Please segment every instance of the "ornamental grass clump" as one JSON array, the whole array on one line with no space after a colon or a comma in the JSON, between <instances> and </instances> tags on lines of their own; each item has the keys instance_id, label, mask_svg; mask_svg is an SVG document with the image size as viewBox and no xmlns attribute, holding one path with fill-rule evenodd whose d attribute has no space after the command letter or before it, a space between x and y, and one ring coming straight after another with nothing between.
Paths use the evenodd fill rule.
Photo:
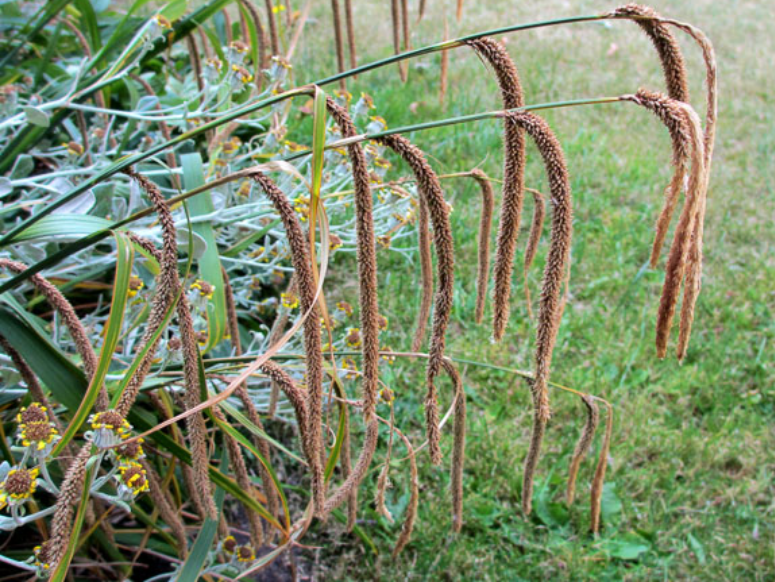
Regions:
<instances>
[{"instance_id":1,"label":"ornamental grass clump","mask_svg":"<svg viewBox=\"0 0 775 582\"><path fill-rule=\"evenodd\" d=\"M655 268L677 211L657 318L657 355L664 358L681 291L677 356L685 357L700 287L705 212L716 125L716 65L712 45L698 29L634 4L588 17L515 26L456 39L438 43L412 50L407 1L390 2L395 56L357 67L353 2L331 0L337 74L297 88L294 55L310 14L287 3L241 1L230 13L211 2L173 23L168 17L174 6L148 19L100 14L95 28L81 12L64 15L56 6L0 47L0 63L15 72L0 90L0 183L6 226L0 237L0 372L10 389L0 412L7 463L0 464L0 529L19 532L0 555L3 565L61 582L71 576L128 579L141 576L141 556L152 553L167 568L154 579L247 579L282 555L297 560L308 540L337 518L361 540L372 526L358 515L358 492L369 490L384 528L396 521L394 557L412 546L423 488L418 465L423 447L437 466L449 445L450 530L461 533L465 520L467 418L476 416L465 366L483 365L447 348L453 309L480 324L485 314L491 267L493 339L504 341L506 358L524 338L510 338L511 290L525 191L534 199L521 272L528 318L533 321L528 275L533 262L545 261L532 347L533 373L519 372L531 394L533 425L525 450L521 504L529 515L544 440L560 393L582 398L585 420L570 459L565 498L572 505L583 461L594 447L602 402L607 414L590 491L591 532L601 531L603 490L613 432L613 405L599 396L552 383L552 363L568 292L573 223L570 172L560 142L538 111L557 107L634 103L654 113L671 135L673 173L657 223L650 261ZM526 105L516 65L496 33L602 19L634 21L652 40L664 70L666 93L643 89L621 96ZM409 58L441 51L440 101L445 99L453 49L470 47L496 76L502 109L390 129L369 92L347 93L345 82L368 70L395 64L406 81ZM433 168L446 164L405 137L439 126L487 121L503 123L503 175L495 178L478 169L439 175ZM475 179L481 194L474 295L455 298L455 245L463 234L454 231L447 178ZM703 50L707 88L704 128L689 101L686 66L674 30L687 33ZM399 299L407 313L380 312L380 285L390 292L387 256L412 266L419 310L410 311L414 296ZM55 46L56 84L19 56L42 39ZM530 136L549 181L546 195L524 186ZM417 382L411 363L424 360L424 441L412 427ZM499 202L499 227L491 253L492 217ZM544 258L541 240L547 217L552 222ZM42 300L52 305L51 314L35 309ZM500 201L492 190L502 177ZM391 350L402 342L412 351Z\"/></svg>"}]
</instances>

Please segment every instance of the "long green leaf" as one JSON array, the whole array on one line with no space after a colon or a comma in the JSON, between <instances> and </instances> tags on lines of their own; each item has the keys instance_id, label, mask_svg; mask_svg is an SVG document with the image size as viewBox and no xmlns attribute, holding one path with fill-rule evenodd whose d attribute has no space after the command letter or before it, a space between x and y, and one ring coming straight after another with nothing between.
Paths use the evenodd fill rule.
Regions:
<instances>
[{"instance_id":1,"label":"long green leaf","mask_svg":"<svg viewBox=\"0 0 775 582\"><path fill-rule=\"evenodd\" d=\"M214 231L211 224L203 222L197 222L193 224L193 231L202 237L207 244L207 248L199 261L199 277L215 287L212 299L208 305L208 341L205 351L210 349L223 339L227 324L225 293L221 262ZM182 156L181 160L185 187L189 189L194 189L205 184L202 159L198 152ZM189 199L189 208L193 217L211 214L215 211L211 195L208 191Z\"/></svg>"},{"instance_id":2,"label":"long green leaf","mask_svg":"<svg viewBox=\"0 0 775 582\"><path fill-rule=\"evenodd\" d=\"M207 559L214 542L217 531L218 520L208 517L200 529L191 551L179 572L176 580L180 582L186 582L199 580L199 574ZM225 494L224 489L217 488L214 496L219 515L223 506ZM222 460L221 465L225 465L225 449L221 456Z\"/></svg>"},{"instance_id":3,"label":"long green leaf","mask_svg":"<svg viewBox=\"0 0 775 582\"><path fill-rule=\"evenodd\" d=\"M110 366L122 331L128 296L129 286L134 256L134 248L130 238L126 233L116 232L115 236L117 251L117 258L111 306L110 313L105 325L105 338L96 370L88 388L78 409L65 432L52 451L52 456L58 456L73 438L91 413Z\"/></svg>"},{"instance_id":4,"label":"long green leaf","mask_svg":"<svg viewBox=\"0 0 775 582\"><path fill-rule=\"evenodd\" d=\"M282 485L274 472L270 463L268 462L245 436L229 424L220 420L213 414L211 417L219 428L228 434L254 455L264 467L267 471L272 481L272 485L275 489L280 497L286 522L286 530L290 529L290 513L286 497L283 490ZM268 483L263 485L267 487Z\"/></svg>"},{"instance_id":5,"label":"long green leaf","mask_svg":"<svg viewBox=\"0 0 775 582\"><path fill-rule=\"evenodd\" d=\"M82 372L54 345L46 334L40 332L28 318L23 308L16 303L9 301L9 297L1 297L5 305L0 305L0 332L21 355L33 371L50 391L56 401L60 402L71 411L77 410L88 385ZM18 310L13 308L18 305Z\"/></svg>"}]
</instances>

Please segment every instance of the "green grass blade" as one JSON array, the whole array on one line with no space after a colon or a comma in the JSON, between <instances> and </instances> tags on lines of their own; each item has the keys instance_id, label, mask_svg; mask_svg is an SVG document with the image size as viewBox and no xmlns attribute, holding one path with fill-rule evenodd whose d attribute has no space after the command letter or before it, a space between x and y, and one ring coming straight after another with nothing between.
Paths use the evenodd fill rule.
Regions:
<instances>
[{"instance_id":1,"label":"green grass blade","mask_svg":"<svg viewBox=\"0 0 775 582\"><path fill-rule=\"evenodd\" d=\"M0 305L0 332L21 355L33 371L50 391L55 400L61 403L71 411L77 410L87 386L87 382L81 370L62 353L51 341L48 336L40 331L18 303L10 301L8 297L2 297L4 305Z\"/></svg>"},{"instance_id":2,"label":"green grass blade","mask_svg":"<svg viewBox=\"0 0 775 582\"><path fill-rule=\"evenodd\" d=\"M204 351L209 350L223 339L227 325L224 284L221 263L217 243L212 225L204 222L196 222L192 227L194 232L202 237L207 244L207 248L199 261L199 277L215 287L212 299L208 305L208 342ZM185 187L191 189L205 185L202 157L197 153L183 155L181 159ZM215 211L210 192L204 192L188 200L191 214L195 217L211 214Z\"/></svg>"},{"instance_id":3,"label":"green grass blade","mask_svg":"<svg viewBox=\"0 0 775 582\"><path fill-rule=\"evenodd\" d=\"M208 517L200 529L196 540L192 548L190 553L179 572L176 580L180 582L196 581L200 579L199 575L208 557L217 533L218 519L213 519ZM222 510L224 501L225 493L223 488L217 488L214 495L216 506L220 515ZM221 466L225 465L225 459L226 453L224 449L221 456Z\"/></svg>"},{"instance_id":4,"label":"green grass blade","mask_svg":"<svg viewBox=\"0 0 775 582\"><path fill-rule=\"evenodd\" d=\"M286 530L290 529L291 522L289 509L286 497L283 490L282 485L274 472L270 463L268 462L245 436L227 422L219 420L215 415L211 415L211 417L219 428L236 440L242 446L255 456L268 472L272 481L273 486L277 492L281 500L286 523ZM267 510L267 515L271 516ZM268 485L264 484L265 488Z\"/></svg>"},{"instance_id":5,"label":"green grass blade","mask_svg":"<svg viewBox=\"0 0 775 582\"><path fill-rule=\"evenodd\" d=\"M116 232L115 236L117 251L117 258L112 299L110 313L105 325L105 339L101 350L97 368L88 388L78 409L65 432L52 451L52 456L57 457L74 437L92 411L93 407L108 371L117 345L121 336L128 297L129 286L134 256L134 248L129 236L125 233Z\"/></svg>"}]
</instances>

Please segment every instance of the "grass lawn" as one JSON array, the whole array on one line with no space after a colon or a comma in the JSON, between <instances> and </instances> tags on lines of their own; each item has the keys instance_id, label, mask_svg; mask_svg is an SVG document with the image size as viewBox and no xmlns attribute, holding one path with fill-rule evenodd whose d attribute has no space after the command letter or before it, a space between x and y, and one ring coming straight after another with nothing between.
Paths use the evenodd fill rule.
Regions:
<instances>
[{"instance_id":1,"label":"grass lawn","mask_svg":"<svg viewBox=\"0 0 775 582\"><path fill-rule=\"evenodd\" d=\"M664 271L647 268L655 220L670 173L670 139L657 120L642 108L620 103L546 112L546 117L563 144L571 172L575 213L570 292L555 351L552 380L609 399L616 416L603 505L603 530L596 539L589 535L588 491L600 439L581 468L574 507L566 508L563 499L569 459L585 417L581 402L567 393L553 392L554 410L537 479L533 515L525 517L520 508L522 468L529 437L531 407L527 384L512 374L473 364L461 364L469 410L463 532L452 536L448 470L452 440L448 429L444 437L445 466L432 469L425 451L419 454L421 498L414 538L399 559L389 557L408 498L406 463L395 461L387 503L398 523L391 526L368 506L377 470L362 493L361 523L380 551L378 556L334 527L307 540L323 550L305 550L320 578L410 580L600 579L605 580L772 580L774 576L775 378L773 348L775 337L775 174L770 160L775 152L775 111L769 60L775 44L767 23L768 3L699 1L655 4L662 14L696 24L714 41L719 66L720 120L708 205L703 286L689 352L683 366L671 355L661 362L654 353L654 325ZM579 24L507 35L508 47L520 71L527 103L631 93L641 87L663 90L659 61L647 38L629 21ZM535 332L527 314L521 283L521 249L516 262L511 324L503 343L491 344L489 326L473 324L479 193L471 180L445 181L456 237L456 298L447 353L456 358L529 371ZM412 62L407 85L401 84L395 67L364 75L348 86L353 93L368 91L391 126L500 108L495 80L471 51L457 48L450 58L449 94L444 108L438 103L439 54ZM495 178L501 177L500 125L490 120L473 125L455 126L409 136L430 154L439 174L479 167ZM454 2L446 2L452 35L555 17L598 13L615 7L611 2L467 2L461 23L454 20ZM398 253L381 252L381 309L390 316L392 348L408 350L419 300L418 269ZM423 441L422 382L419 366L398 362L393 369L397 424L417 443ZM362 62L390 54L389 6L385 2L356 3L356 18ZM330 37L328 14L321 9L315 32L316 48L300 46L298 68L308 81L334 69L334 56L322 61L319 43ZM441 39L444 2L429 2L429 13L412 33L415 47ZM703 113L703 68L698 48L681 35L691 73L692 102ZM548 190L537 151L529 145L526 185ZM538 296L549 224L529 279L534 299ZM528 199L519 246L524 249L533 205ZM439 382L448 403L449 384Z\"/></svg>"}]
</instances>

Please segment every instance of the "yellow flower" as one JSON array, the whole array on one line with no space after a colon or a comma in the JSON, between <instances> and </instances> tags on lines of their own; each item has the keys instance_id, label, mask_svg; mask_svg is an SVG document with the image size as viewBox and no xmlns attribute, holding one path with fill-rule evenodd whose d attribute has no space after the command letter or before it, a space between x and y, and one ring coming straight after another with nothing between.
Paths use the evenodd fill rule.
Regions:
<instances>
[{"instance_id":1,"label":"yellow flower","mask_svg":"<svg viewBox=\"0 0 775 582\"><path fill-rule=\"evenodd\" d=\"M237 192L239 196L245 197L249 196L251 189L252 185L249 180L246 180L241 183L239 188Z\"/></svg>"},{"instance_id":2,"label":"yellow flower","mask_svg":"<svg viewBox=\"0 0 775 582\"><path fill-rule=\"evenodd\" d=\"M290 291L286 293L281 293L281 300L283 306L289 309L296 309L299 305L299 299L297 295Z\"/></svg>"},{"instance_id":3,"label":"yellow flower","mask_svg":"<svg viewBox=\"0 0 775 582\"><path fill-rule=\"evenodd\" d=\"M136 496L141 493L149 490L149 484L146 476L146 472L140 463L133 462L119 467L121 484L131 492L132 496Z\"/></svg>"},{"instance_id":4,"label":"yellow flower","mask_svg":"<svg viewBox=\"0 0 775 582\"><path fill-rule=\"evenodd\" d=\"M170 20L160 14L154 15L154 19L159 26L163 29L171 29L172 26Z\"/></svg>"},{"instance_id":5,"label":"yellow flower","mask_svg":"<svg viewBox=\"0 0 775 582\"><path fill-rule=\"evenodd\" d=\"M388 328L389 322L387 317L383 315L379 314L377 317L378 325L378 329L381 331L386 331Z\"/></svg>"},{"instance_id":6,"label":"yellow flower","mask_svg":"<svg viewBox=\"0 0 775 582\"><path fill-rule=\"evenodd\" d=\"M9 470L3 482L0 482L0 510L8 506L14 506L21 505L33 495L37 487L37 477L39 472L39 468L29 469L17 467Z\"/></svg>"},{"instance_id":7,"label":"yellow flower","mask_svg":"<svg viewBox=\"0 0 775 582\"><path fill-rule=\"evenodd\" d=\"M352 316L353 312L353 307L349 303L344 301L336 302L336 308L341 311L348 316Z\"/></svg>"},{"instance_id":8,"label":"yellow flower","mask_svg":"<svg viewBox=\"0 0 775 582\"><path fill-rule=\"evenodd\" d=\"M124 418L120 413L114 410L109 410L93 414L89 418L89 422L93 430L92 441L94 445L100 448L110 448L120 443L127 438L132 427Z\"/></svg>"},{"instance_id":9,"label":"yellow flower","mask_svg":"<svg viewBox=\"0 0 775 582\"><path fill-rule=\"evenodd\" d=\"M233 64L232 69L238 76L241 81L246 84L251 82L254 78L252 74L245 68L235 64Z\"/></svg>"},{"instance_id":10,"label":"yellow flower","mask_svg":"<svg viewBox=\"0 0 775 582\"><path fill-rule=\"evenodd\" d=\"M119 463L128 465L136 462L145 457L144 451L142 445L144 439L140 438L140 439L123 444L116 448L115 451L116 458Z\"/></svg>"},{"instance_id":11,"label":"yellow flower","mask_svg":"<svg viewBox=\"0 0 775 582\"><path fill-rule=\"evenodd\" d=\"M237 547L236 552L238 561L243 563L250 562L254 561L256 556L254 551L251 546L247 545Z\"/></svg>"},{"instance_id":12,"label":"yellow flower","mask_svg":"<svg viewBox=\"0 0 775 582\"><path fill-rule=\"evenodd\" d=\"M46 407L37 402L32 402L29 407L23 407L17 415L17 421L20 425L25 423L40 422L48 422L49 418Z\"/></svg>"},{"instance_id":13,"label":"yellow flower","mask_svg":"<svg viewBox=\"0 0 775 582\"><path fill-rule=\"evenodd\" d=\"M136 276L132 276L129 281L128 290L128 297L132 298L136 296L144 287L144 282L140 278Z\"/></svg>"},{"instance_id":14,"label":"yellow flower","mask_svg":"<svg viewBox=\"0 0 775 582\"><path fill-rule=\"evenodd\" d=\"M43 573L47 572L50 568L50 558L49 554L50 550L49 542L47 541L33 549L34 559L34 564L39 570L41 577L44 577Z\"/></svg>"},{"instance_id":15,"label":"yellow flower","mask_svg":"<svg viewBox=\"0 0 775 582\"><path fill-rule=\"evenodd\" d=\"M200 296L208 299L212 299L215 290L215 286L201 279L197 279L191 284L190 289L193 291L198 291Z\"/></svg>"},{"instance_id":16,"label":"yellow flower","mask_svg":"<svg viewBox=\"0 0 775 582\"><path fill-rule=\"evenodd\" d=\"M58 437L58 431L51 422L37 422L23 423L19 425L20 433L19 437L24 447L32 447L37 451L42 451Z\"/></svg>"},{"instance_id":17,"label":"yellow flower","mask_svg":"<svg viewBox=\"0 0 775 582\"><path fill-rule=\"evenodd\" d=\"M236 539L232 536L227 536L222 543L222 547L225 553L229 555L233 555L237 547L237 543Z\"/></svg>"},{"instance_id":18,"label":"yellow flower","mask_svg":"<svg viewBox=\"0 0 775 582\"><path fill-rule=\"evenodd\" d=\"M68 154L75 156L81 156L84 152L84 147L80 144L74 141L61 144L67 149Z\"/></svg>"},{"instance_id":19,"label":"yellow flower","mask_svg":"<svg viewBox=\"0 0 775 582\"><path fill-rule=\"evenodd\" d=\"M278 4L274 6L273 5L272 12L276 14L285 10L286 9L285 5L281 4Z\"/></svg>"},{"instance_id":20,"label":"yellow flower","mask_svg":"<svg viewBox=\"0 0 775 582\"><path fill-rule=\"evenodd\" d=\"M361 336L359 328L350 328L346 337L345 336L345 341L348 347L352 348L356 348L360 347L361 343Z\"/></svg>"}]
</instances>

